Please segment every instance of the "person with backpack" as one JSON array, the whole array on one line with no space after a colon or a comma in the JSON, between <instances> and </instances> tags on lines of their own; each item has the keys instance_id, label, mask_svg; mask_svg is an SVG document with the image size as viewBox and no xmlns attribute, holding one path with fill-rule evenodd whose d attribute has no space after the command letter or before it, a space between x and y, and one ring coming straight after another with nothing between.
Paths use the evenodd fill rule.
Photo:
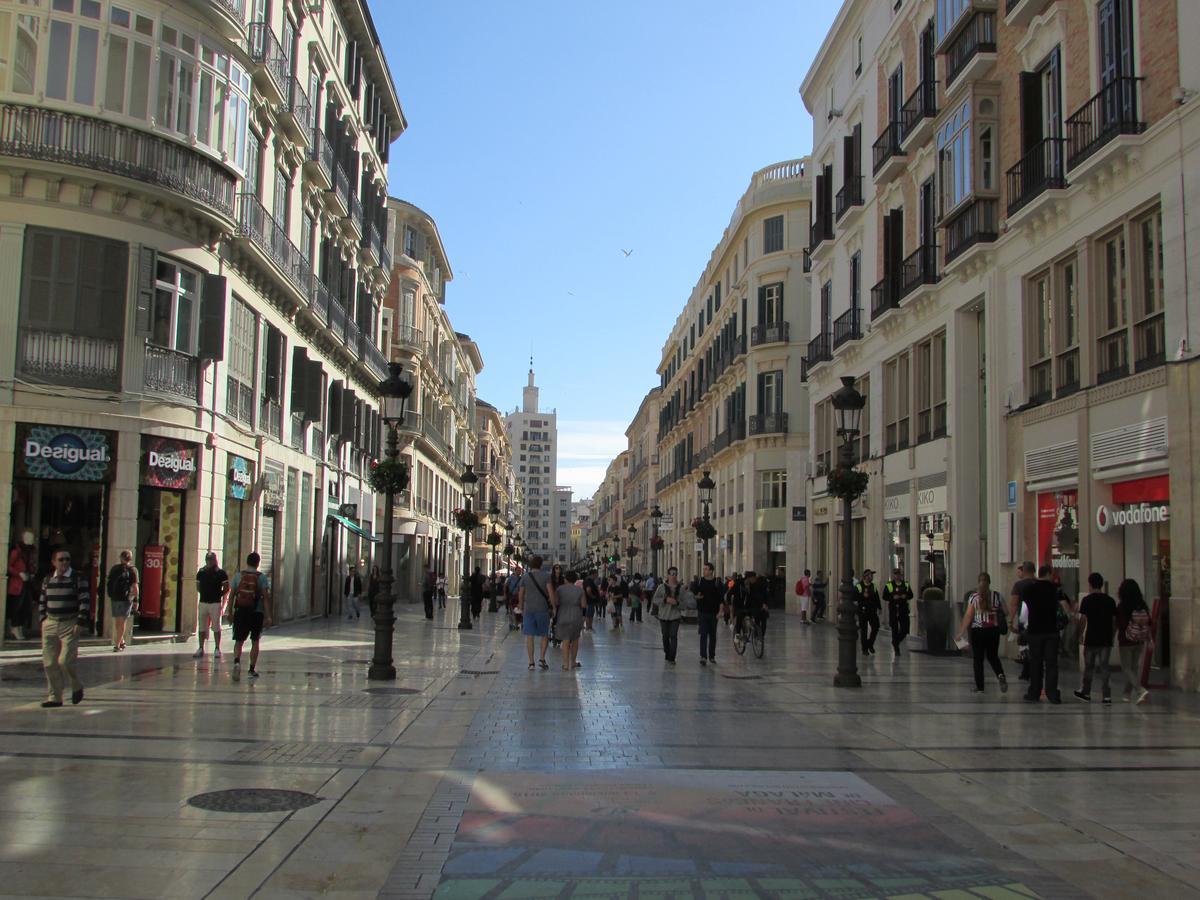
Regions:
<instances>
[{"instance_id":1,"label":"person with backpack","mask_svg":"<svg viewBox=\"0 0 1200 900\"><path fill-rule=\"evenodd\" d=\"M1154 645L1150 612L1138 583L1132 579L1124 579L1118 587L1117 620L1117 632L1121 669L1126 682L1123 692L1123 702L1145 703L1150 693L1141 684L1142 661L1146 652L1153 649Z\"/></svg>"},{"instance_id":2,"label":"person with backpack","mask_svg":"<svg viewBox=\"0 0 1200 900\"><path fill-rule=\"evenodd\" d=\"M269 578L258 570L261 560L260 553L252 552L246 558L247 567L240 572L230 609L235 647L232 677L234 681L240 680L240 663L243 646L248 637L251 641L250 661L248 674L251 679L259 678L256 666L260 650L261 632L272 625L271 587Z\"/></svg>"},{"instance_id":3,"label":"person with backpack","mask_svg":"<svg viewBox=\"0 0 1200 900\"><path fill-rule=\"evenodd\" d=\"M63 548L53 554L54 571L43 581L39 602L39 619L41 623L43 662L49 689L48 699L41 704L43 708L61 707L63 703L64 680L69 679L72 687L71 703L78 704L84 698L84 690L75 668L80 629L90 623L90 593L88 579L71 567L71 554Z\"/></svg>"},{"instance_id":4,"label":"person with backpack","mask_svg":"<svg viewBox=\"0 0 1200 900\"><path fill-rule=\"evenodd\" d=\"M1074 691L1074 696L1084 702L1089 702L1094 674L1099 673L1102 687L1102 703L1111 705L1110 674L1109 664L1113 642L1117 609L1115 600L1103 590L1103 577L1094 571L1088 577L1089 592L1080 603L1078 615L1082 622L1082 640L1084 648L1084 669L1080 689Z\"/></svg>"},{"instance_id":5,"label":"person with backpack","mask_svg":"<svg viewBox=\"0 0 1200 900\"><path fill-rule=\"evenodd\" d=\"M361 617L359 602L363 592L362 580L354 565L350 565L343 589L347 612L347 619L349 620Z\"/></svg>"},{"instance_id":6,"label":"person with backpack","mask_svg":"<svg viewBox=\"0 0 1200 900\"><path fill-rule=\"evenodd\" d=\"M120 652L126 648L125 632L130 614L136 610L139 593L139 581L137 569L132 565L133 554L126 548L119 553L119 562L110 569L106 581L106 592L109 599L112 622L112 652Z\"/></svg>"},{"instance_id":7,"label":"person with backpack","mask_svg":"<svg viewBox=\"0 0 1200 900\"><path fill-rule=\"evenodd\" d=\"M811 573L809 569L805 569L803 575L797 582L795 586L795 594L799 598L800 616L800 621L804 624L810 624L810 609L812 593L811 590Z\"/></svg>"},{"instance_id":8,"label":"person with backpack","mask_svg":"<svg viewBox=\"0 0 1200 900\"><path fill-rule=\"evenodd\" d=\"M213 658L221 659L220 643L222 614L230 591L230 583L228 573L218 565L217 555L210 550L205 557L205 566L197 572L196 579L199 600L197 630L199 647L193 656L198 659L203 657L205 641L210 627L212 631L214 647Z\"/></svg>"},{"instance_id":9,"label":"person with backpack","mask_svg":"<svg viewBox=\"0 0 1200 900\"><path fill-rule=\"evenodd\" d=\"M1005 674L998 653L1001 635L1005 630L1004 601L1000 593L991 588L990 576L986 571L979 574L977 589L969 595L957 640L962 640L969 627L976 693L984 693L984 657L996 675L1002 693L1006 693L1008 688Z\"/></svg>"}]
</instances>

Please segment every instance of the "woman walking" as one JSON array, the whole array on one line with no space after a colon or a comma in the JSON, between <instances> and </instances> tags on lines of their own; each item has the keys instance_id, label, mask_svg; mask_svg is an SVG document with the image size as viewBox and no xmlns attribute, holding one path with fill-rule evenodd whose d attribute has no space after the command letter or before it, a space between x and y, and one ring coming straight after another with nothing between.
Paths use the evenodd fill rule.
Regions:
<instances>
[{"instance_id":1,"label":"woman walking","mask_svg":"<svg viewBox=\"0 0 1200 900\"><path fill-rule=\"evenodd\" d=\"M572 671L583 666L577 661L580 637L583 630L584 618L584 610L587 605L587 599L577 573L573 571L567 571L563 580L556 583L552 577L551 583L550 596L555 616L554 632L557 639L561 641L563 671Z\"/></svg>"},{"instance_id":2,"label":"woman walking","mask_svg":"<svg viewBox=\"0 0 1200 900\"><path fill-rule=\"evenodd\" d=\"M997 591L992 590L989 573L984 572L979 575L977 588L969 597L957 638L961 641L969 626L975 682L975 693L984 693L984 656L998 678L1001 692L1007 692L1007 681L998 655L1003 611L1003 599Z\"/></svg>"},{"instance_id":3,"label":"woman walking","mask_svg":"<svg viewBox=\"0 0 1200 900\"><path fill-rule=\"evenodd\" d=\"M610 575L609 580L609 587L608 596L611 607L612 630L617 630L622 628L622 611L623 603L628 594L628 588L617 575Z\"/></svg>"},{"instance_id":4,"label":"woman walking","mask_svg":"<svg viewBox=\"0 0 1200 900\"><path fill-rule=\"evenodd\" d=\"M1117 620L1120 664L1126 683L1123 693L1123 702L1145 703L1150 693L1141 684L1142 662L1146 651L1154 646L1149 610L1138 583L1132 579L1124 579L1118 587Z\"/></svg>"},{"instance_id":5,"label":"woman walking","mask_svg":"<svg viewBox=\"0 0 1200 900\"><path fill-rule=\"evenodd\" d=\"M680 622L682 616L681 597L683 586L678 579L678 570L673 566L669 568L666 581L657 587L652 602L652 614L658 617L662 634L663 649L667 663L675 665L678 646L678 634Z\"/></svg>"}]
</instances>

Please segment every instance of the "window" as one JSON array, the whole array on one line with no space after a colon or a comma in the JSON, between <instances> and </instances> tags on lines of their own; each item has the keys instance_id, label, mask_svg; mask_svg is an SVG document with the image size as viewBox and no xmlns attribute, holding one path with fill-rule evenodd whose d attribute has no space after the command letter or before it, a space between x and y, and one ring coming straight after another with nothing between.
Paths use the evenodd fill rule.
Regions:
<instances>
[{"instance_id":1,"label":"window","mask_svg":"<svg viewBox=\"0 0 1200 900\"><path fill-rule=\"evenodd\" d=\"M1059 396L1075 391L1080 384L1079 341L1079 320L1077 286L1077 261L1072 257L1057 266L1057 298L1053 320L1058 325L1054 330L1054 340L1056 355L1055 373L1057 392Z\"/></svg>"},{"instance_id":2,"label":"window","mask_svg":"<svg viewBox=\"0 0 1200 900\"><path fill-rule=\"evenodd\" d=\"M1097 375L1099 383L1127 374L1128 364L1127 332L1128 312L1128 293L1125 236L1123 227L1100 241L1100 290Z\"/></svg>"},{"instance_id":3,"label":"window","mask_svg":"<svg viewBox=\"0 0 1200 900\"><path fill-rule=\"evenodd\" d=\"M861 308L861 251L855 251L852 255L850 261L850 309L857 310Z\"/></svg>"},{"instance_id":4,"label":"window","mask_svg":"<svg viewBox=\"0 0 1200 900\"><path fill-rule=\"evenodd\" d=\"M761 509L770 508L782 508L787 506L787 472L783 469L776 470L764 470L759 473L759 491L757 508Z\"/></svg>"},{"instance_id":5,"label":"window","mask_svg":"<svg viewBox=\"0 0 1200 900\"><path fill-rule=\"evenodd\" d=\"M97 0L55 0L49 24L49 36L45 94L47 98L73 102L90 106L94 104L99 50L101 7ZM19 32L22 41L25 36Z\"/></svg>"},{"instance_id":6,"label":"window","mask_svg":"<svg viewBox=\"0 0 1200 900\"><path fill-rule=\"evenodd\" d=\"M234 296L229 324L229 345L227 359L227 387L226 410L227 414L249 426L253 426L253 384L255 368L255 345L257 333L257 319L251 308L239 298Z\"/></svg>"},{"instance_id":7,"label":"window","mask_svg":"<svg viewBox=\"0 0 1200 900\"><path fill-rule=\"evenodd\" d=\"M783 406L783 374L781 370L775 370L758 374L758 398L759 414L765 416L781 414Z\"/></svg>"},{"instance_id":8,"label":"window","mask_svg":"<svg viewBox=\"0 0 1200 900\"><path fill-rule=\"evenodd\" d=\"M27 227L25 232L22 294L20 308L20 325L25 329L108 339L119 341L124 332L129 249L127 244L69 232Z\"/></svg>"},{"instance_id":9,"label":"window","mask_svg":"<svg viewBox=\"0 0 1200 900\"><path fill-rule=\"evenodd\" d=\"M860 34L855 37L854 52L854 71L855 77L861 75L863 64L863 36Z\"/></svg>"},{"instance_id":10,"label":"window","mask_svg":"<svg viewBox=\"0 0 1200 900\"><path fill-rule=\"evenodd\" d=\"M870 411L870 381L868 376L864 376L857 381L856 388L864 399L864 406L862 415L860 419L860 433L858 441L858 451L856 457L857 461L864 461L870 458L870 422L871 418Z\"/></svg>"},{"instance_id":11,"label":"window","mask_svg":"<svg viewBox=\"0 0 1200 900\"><path fill-rule=\"evenodd\" d=\"M971 123L970 118L971 100L969 96L946 120L938 133L937 142L939 166L940 210L943 217L960 204L970 193L971 148Z\"/></svg>"},{"instance_id":12,"label":"window","mask_svg":"<svg viewBox=\"0 0 1200 900\"><path fill-rule=\"evenodd\" d=\"M1029 383L1028 392L1030 402L1039 403L1051 398L1053 394L1052 359L1052 307L1051 272L1045 271L1031 279L1027 286L1028 360Z\"/></svg>"},{"instance_id":13,"label":"window","mask_svg":"<svg viewBox=\"0 0 1200 900\"><path fill-rule=\"evenodd\" d=\"M760 326L768 326L780 324L783 320L783 283L775 283L760 287L759 294L758 322Z\"/></svg>"},{"instance_id":14,"label":"window","mask_svg":"<svg viewBox=\"0 0 1200 900\"><path fill-rule=\"evenodd\" d=\"M152 311L151 344L188 354L195 354L199 309L199 274L195 271L160 255L156 265L155 296Z\"/></svg>"},{"instance_id":15,"label":"window","mask_svg":"<svg viewBox=\"0 0 1200 900\"><path fill-rule=\"evenodd\" d=\"M915 383L916 401L917 443L944 436L946 432L946 339L945 332L940 332L915 346L917 369Z\"/></svg>"},{"instance_id":16,"label":"window","mask_svg":"<svg viewBox=\"0 0 1200 900\"><path fill-rule=\"evenodd\" d=\"M764 220L763 253L769 253L778 252L784 250L784 220L782 214Z\"/></svg>"},{"instance_id":17,"label":"window","mask_svg":"<svg viewBox=\"0 0 1200 900\"><path fill-rule=\"evenodd\" d=\"M193 86L196 75L196 38L163 23L160 27L160 37L156 126L184 136L190 136L192 127Z\"/></svg>"},{"instance_id":18,"label":"window","mask_svg":"<svg viewBox=\"0 0 1200 900\"><path fill-rule=\"evenodd\" d=\"M886 362L884 368L885 393L884 397L885 451L889 453L908 448L910 443L909 424L910 400L909 396L910 378L910 356L908 352L904 352Z\"/></svg>"},{"instance_id":19,"label":"window","mask_svg":"<svg viewBox=\"0 0 1200 900\"><path fill-rule=\"evenodd\" d=\"M1164 308L1162 220L1160 209L1134 222L1133 230L1137 249L1136 265L1138 289L1136 293L1134 313L1135 355L1135 368L1139 371L1165 362Z\"/></svg>"}]
</instances>

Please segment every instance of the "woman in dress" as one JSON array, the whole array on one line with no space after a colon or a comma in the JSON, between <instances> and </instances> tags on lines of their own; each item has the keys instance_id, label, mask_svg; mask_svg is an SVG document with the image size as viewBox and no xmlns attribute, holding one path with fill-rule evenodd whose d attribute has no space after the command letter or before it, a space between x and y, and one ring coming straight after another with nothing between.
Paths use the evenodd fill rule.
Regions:
<instances>
[{"instance_id":1,"label":"woman in dress","mask_svg":"<svg viewBox=\"0 0 1200 900\"><path fill-rule=\"evenodd\" d=\"M571 671L583 667L577 660L580 639L584 623L584 611L587 605L587 600L582 584L576 572L569 570L558 584L551 578L550 596L555 618L555 636L561 642L563 671Z\"/></svg>"}]
</instances>

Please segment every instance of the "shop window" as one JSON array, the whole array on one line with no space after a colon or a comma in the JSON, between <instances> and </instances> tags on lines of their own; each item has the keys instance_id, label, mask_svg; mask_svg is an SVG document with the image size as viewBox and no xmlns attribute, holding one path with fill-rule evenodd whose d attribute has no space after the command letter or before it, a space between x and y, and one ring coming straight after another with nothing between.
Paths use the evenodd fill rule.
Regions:
<instances>
[{"instance_id":1,"label":"shop window","mask_svg":"<svg viewBox=\"0 0 1200 900\"><path fill-rule=\"evenodd\" d=\"M890 453L907 448L910 444L909 420L910 412L910 353L904 352L885 363L884 368L885 394L884 398L885 442L886 452Z\"/></svg>"}]
</instances>

